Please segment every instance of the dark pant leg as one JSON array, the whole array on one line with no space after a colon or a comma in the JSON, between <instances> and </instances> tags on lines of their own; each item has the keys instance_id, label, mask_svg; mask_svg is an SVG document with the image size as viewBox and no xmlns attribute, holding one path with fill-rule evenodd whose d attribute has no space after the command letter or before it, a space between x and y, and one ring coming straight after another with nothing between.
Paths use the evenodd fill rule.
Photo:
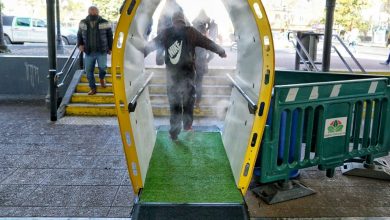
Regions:
<instances>
[{"instance_id":1,"label":"dark pant leg","mask_svg":"<svg viewBox=\"0 0 390 220\"><path fill-rule=\"evenodd\" d=\"M178 89L173 86L171 86L167 88L170 108L170 124L171 128L170 129L170 133L171 137L175 138L180 134L182 127L182 96L178 90Z\"/></svg>"},{"instance_id":2,"label":"dark pant leg","mask_svg":"<svg viewBox=\"0 0 390 220\"><path fill-rule=\"evenodd\" d=\"M203 90L203 81L204 73L199 71L197 71L196 78L196 103L200 103L202 98Z\"/></svg>"},{"instance_id":3,"label":"dark pant leg","mask_svg":"<svg viewBox=\"0 0 390 220\"><path fill-rule=\"evenodd\" d=\"M193 120L193 114L195 101L195 97L196 91L195 87L193 83L189 82L187 85L186 89L184 90L183 97L183 125L185 130L188 130L192 128Z\"/></svg>"},{"instance_id":4,"label":"dark pant leg","mask_svg":"<svg viewBox=\"0 0 390 220\"><path fill-rule=\"evenodd\" d=\"M386 63L388 63L389 65L390 61L390 52L387 60Z\"/></svg>"},{"instance_id":5,"label":"dark pant leg","mask_svg":"<svg viewBox=\"0 0 390 220\"><path fill-rule=\"evenodd\" d=\"M99 71L99 77L100 79L104 79L107 73L106 71L107 69L107 54L105 53L101 53L97 54L97 60Z\"/></svg>"},{"instance_id":6,"label":"dark pant leg","mask_svg":"<svg viewBox=\"0 0 390 220\"><path fill-rule=\"evenodd\" d=\"M85 73L86 71L88 81L89 83L89 87L92 89L96 89L96 84L94 74L95 66L97 58L95 53L92 53L88 55L86 53L84 63L85 69Z\"/></svg>"}]
</instances>

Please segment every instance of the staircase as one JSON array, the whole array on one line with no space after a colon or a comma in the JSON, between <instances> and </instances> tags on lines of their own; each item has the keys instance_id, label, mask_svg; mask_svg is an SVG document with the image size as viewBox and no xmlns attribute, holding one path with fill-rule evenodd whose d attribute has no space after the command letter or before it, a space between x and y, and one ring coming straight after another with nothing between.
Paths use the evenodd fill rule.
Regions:
<instances>
[{"instance_id":1,"label":"staircase","mask_svg":"<svg viewBox=\"0 0 390 220\"><path fill-rule=\"evenodd\" d=\"M227 73L233 74L234 70L210 69L208 74L204 76L203 85L203 96L202 101L200 104L200 112L195 111L193 116L200 117L217 117L219 116L224 117L224 110L226 106L229 101L232 89L231 85L226 76ZM166 88L166 76L165 69L155 68L146 70L149 72L153 72L154 76L149 86L149 90L151 102L153 107L153 111L155 116L170 116L169 106Z\"/></svg>"},{"instance_id":2,"label":"staircase","mask_svg":"<svg viewBox=\"0 0 390 220\"><path fill-rule=\"evenodd\" d=\"M106 88L101 88L100 84L96 84L97 86L97 94L89 97L88 93L90 90L86 74L83 74L76 88L76 90L71 99L70 104L67 105L66 110L66 115L71 116L114 116L116 115L114 94L112 84L112 75L107 73L106 80ZM95 78L96 82L99 82L99 78L98 74L95 74Z\"/></svg>"},{"instance_id":3,"label":"staircase","mask_svg":"<svg viewBox=\"0 0 390 220\"><path fill-rule=\"evenodd\" d=\"M115 116L116 114L114 97L112 83L112 75L107 73L106 82L107 88L103 88L97 83L97 95L91 96L87 94L90 90L87 78L85 74L83 74L70 101L66 108L66 115L71 116ZM224 117L225 109L230 98L232 88L226 76L227 73L233 74L234 70L210 69L209 73L204 77L203 86L203 99L200 107L201 111L193 113L197 117ZM168 99L166 89L166 78L165 69L161 68L151 68L146 70L149 72L153 72L154 76L149 87L150 98L153 108L153 112L156 117L165 117L170 115ZM96 82L99 82L98 74L95 74ZM108 72L110 73L110 68Z\"/></svg>"}]
</instances>

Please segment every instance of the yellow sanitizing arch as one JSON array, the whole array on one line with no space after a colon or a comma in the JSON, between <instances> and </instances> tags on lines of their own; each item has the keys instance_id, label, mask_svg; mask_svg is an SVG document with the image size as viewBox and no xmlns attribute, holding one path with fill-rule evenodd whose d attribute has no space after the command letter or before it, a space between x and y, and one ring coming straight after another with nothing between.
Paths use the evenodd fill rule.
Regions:
<instances>
[{"instance_id":1,"label":"yellow sanitizing arch","mask_svg":"<svg viewBox=\"0 0 390 220\"><path fill-rule=\"evenodd\" d=\"M250 183L265 127L271 99L274 82L275 64L274 48L271 29L263 4L260 0L221 0L229 14L234 27L237 39L237 49L238 53L236 73L233 79L236 85L233 89L222 135L222 139L237 189L245 196ZM134 192L138 194L144 187L157 136L153 123L153 114L148 89L143 91L138 98L136 110L129 113L129 105L149 76L145 70L143 49L146 43L144 39L144 32L161 0L127 0L124 5L115 35L112 58L112 70L116 107L124 149L127 161L128 169ZM248 101L242 94L243 90L248 97L255 101L255 112L249 112L248 107Z\"/></svg>"}]
</instances>

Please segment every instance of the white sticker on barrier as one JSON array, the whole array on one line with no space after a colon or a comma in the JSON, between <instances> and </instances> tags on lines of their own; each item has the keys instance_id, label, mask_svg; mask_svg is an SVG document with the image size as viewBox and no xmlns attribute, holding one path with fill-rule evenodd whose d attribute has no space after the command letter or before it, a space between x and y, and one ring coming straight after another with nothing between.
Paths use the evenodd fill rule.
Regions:
<instances>
[{"instance_id":1,"label":"white sticker on barrier","mask_svg":"<svg viewBox=\"0 0 390 220\"><path fill-rule=\"evenodd\" d=\"M325 127L324 138L328 138L344 136L346 135L346 130L348 121L348 117L342 117L338 118L326 119Z\"/></svg>"},{"instance_id":2,"label":"white sticker on barrier","mask_svg":"<svg viewBox=\"0 0 390 220\"><path fill-rule=\"evenodd\" d=\"M318 86L314 86L312 89L309 99L310 100L317 100L319 97L319 88Z\"/></svg>"},{"instance_id":3,"label":"white sticker on barrier","mask_svg":"<svg viewBox=\"0 0 390 220\"><path fill-rule=\"evenodd\" d=\"M335 85L334 84L333 89L330 96L332 98L337 97L339 96L342 85L340 83L339 85Z\"/></svg>"},{"instance_id":4,"label":"white sticker on barrier","mask_svg":"<svg viewBox=\"0 0 390 220\"><path fill-rule=\"evenodd\" d=\"M372 82L369 89L368 93L370 94L374 94L376 91L378 86L378 82L376 81L377 82Z\"/></svg>"},{"instance_id":5,"label":"white sticker on barrier","mask_svg":"<svg viewBox=\"0 0 390 220\"><path fill-rule=\"evenodd\" d=\"M299 90L299 88L291 88L291 90L290 88L286 99L285 102L290 102L295 101Z\"/></svg>"}]
</instances>

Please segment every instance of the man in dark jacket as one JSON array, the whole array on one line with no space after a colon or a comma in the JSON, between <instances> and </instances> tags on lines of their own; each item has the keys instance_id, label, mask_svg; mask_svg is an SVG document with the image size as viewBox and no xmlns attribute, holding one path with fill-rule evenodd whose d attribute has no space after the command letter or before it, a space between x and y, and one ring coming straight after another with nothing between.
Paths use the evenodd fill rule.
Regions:
<instances>
[{"instance_id":1,"label":"man in dark jacket","mask_svg":"<svg viewBox=\"0 0 390 220\"><path fill-rule=\"evenodd\" d=\"M173 26L172 19L173 15L176 13L183 13L183 9L182 8L176 1L177 0L166 0L165 4L162 10L158 21L157 32L158 35L163 31ZM156 64L159 65L163 65L164 63L164 48L159 48L157 49L156 60ZM185 18L187 26L190 23Z\"/></svg>"},{"instance_id":2,"label":"man in dark jacket","mask_svg":"<svg viewBox=\"0 0 390 220\"><path fill-rule=\"evenodd\" d=\"M196 76L195 69L195 47L199 47L207 49L219 54L220 57L227 57L224 49L219 46L192 27L186 26L185 18L183 13L179 12L174 14L172 21L174 26L163 31L150 43L145 48L145 56L157 49L163 47L165 51L165 59L167 74L167 89L171 115L170 118L170 125L171 123L170 133L172 140L176 140L183 126L186 131L192 130L194 104L195 100L195 80Z\"/></svg>"},{"instance_id":3,"label":"man in dark jacket","mask_svg":"<svg viewBox=\"0 0 390 220\"><path fill-rule=\"evenodd\" d=\"M88 11L89 15L84 19L80 22L78 34L77 34L79 50L85 53L85 69L89 83L90 89L89 95L94 95L97 93L94 72L96 62L98 63L100 84L104 88L106 87L105 83L105 79L107 66L107 54L111 54L112 49L113 37L113 33L111 28L111 24L106 20L99 16L99 11L97 7L91 6Z\"/></svg>"}]
</instances>

